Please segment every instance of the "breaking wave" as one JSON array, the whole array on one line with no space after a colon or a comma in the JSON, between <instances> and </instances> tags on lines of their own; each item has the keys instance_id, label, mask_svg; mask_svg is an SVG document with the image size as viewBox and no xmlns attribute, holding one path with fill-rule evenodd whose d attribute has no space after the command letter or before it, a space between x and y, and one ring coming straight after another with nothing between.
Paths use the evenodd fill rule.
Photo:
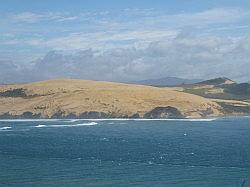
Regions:
<instances>
[{"instance_id":1,"label":"breaking wave","mask_svg":"<svg viewBox=\"0 0 250 187\"><path fill-rule=\"evenodd\" d=\"M200 119L196 118L198 119L193 118L177 119L122 119L114 118L112 119L89 119L92 121L192 121L190 122L197 121L202 121L200 122L205 121L203 122L210 121L214 121L218 119L216 118L206 118Z\"/></svg>"},{"instance_id":2,"label":"breaking wave","mask_svg":"<svg viewBox=\"0 0 250 187\"><path fill-rule=\"evenodd\" d=\"M0 119L0 121L7 122L52 122L56 121L67 122L76 122L84 120L87 121L213 121L217 119L218 118L193 118L175 119L147 119L139 118L141 119L125 118L105 118L103 119Z\"/></svg>"},{"instance_id":3,"label":"breaking wave","mask_svg":"<svg viewBox=\"0 0 250 187\"><path fill-rule=\"evenodd\" d=\"M47 127L45 126L47 125L38 125L34 127L38 128Z\"/></svg>"},{"instance_id":4,"label":"breaking wave","mask_svg":"<svg viewBox=\"0 0 250 187\"><path fill-rule=\"evenodd\" d=\"M0 119L0 121L5 122L37 122L35 121L40 122L44 122L57 121L61 121L61 119Z\"/></svg>"},{"instance_id":5,"label":"breaking wave","mask_svg":"<svg viewBox=\"0 0 250 187\"><path fill-rule=\"evenodd\" d=\"M74 127L87 126L91 126L99 124L95 122L88 122L90 123L86 123L74 124L60 125L38 125L34 127L39 128L40 128L49 127L47 128L52 127L56 128L61 127Z\"/></svg>"},{"instance_id":6,"label":"breaking wave","mask_svg":"<svg viewBox=\"0 0 250 187\"><path fill-rule=\"evenodd\" d=\"M13 128L11 127L8 126L4 127L0 127L0 130L7 130Z\"/></svg>"}]
</instances>

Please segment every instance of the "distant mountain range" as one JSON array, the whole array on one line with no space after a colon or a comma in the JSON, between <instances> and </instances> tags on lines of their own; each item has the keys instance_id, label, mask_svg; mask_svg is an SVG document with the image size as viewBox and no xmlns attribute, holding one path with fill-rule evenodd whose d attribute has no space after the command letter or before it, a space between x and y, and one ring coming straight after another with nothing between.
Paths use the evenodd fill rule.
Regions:
<instances>
[{"instance_id":1,"label":"distant mountain range","mask_svg":"<svg viewBox=\"0 0 250 187\"><path fill-rule=\"evenodd\" d=\"M177 86L182 85L193 84L203 81L200 79L187 79L175 77L162 77L164 78L154 79L150 79L138 81L131 82L133 83L136 84L146 85L157 86Z\"/></svg>"}]
</instances>

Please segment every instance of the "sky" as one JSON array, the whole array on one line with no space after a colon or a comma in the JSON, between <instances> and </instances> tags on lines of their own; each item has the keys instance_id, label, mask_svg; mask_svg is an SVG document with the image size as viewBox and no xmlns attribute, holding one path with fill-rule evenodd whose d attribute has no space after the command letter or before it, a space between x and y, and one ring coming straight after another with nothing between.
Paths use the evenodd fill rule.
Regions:
<instances>
[{"instance_id":1,"label":"sky","mask_svg":"<svg viewBox=\"0 0 250 187\"><path fill-rule=\"evenodd\" d=\"M240 82L250 81L250 0L141 0L35 0L2 0L0 7L0 83L30 82L51 79L71 78L78 79L86 79L125 82L166 77L177 77L193 79L208 79L218 77L227 77Z\"/></svg>"}]
</instances>

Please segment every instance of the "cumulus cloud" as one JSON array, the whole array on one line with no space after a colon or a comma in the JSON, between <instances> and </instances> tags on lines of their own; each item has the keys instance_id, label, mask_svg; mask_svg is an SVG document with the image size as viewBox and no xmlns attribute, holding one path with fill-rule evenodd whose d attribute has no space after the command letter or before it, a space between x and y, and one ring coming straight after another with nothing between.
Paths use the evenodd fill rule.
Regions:
<instances>
[{"instance_id":1,"label":"cumulus cloud","mask_svg":"<svg viewBox=\"0 0 250 187\"><path fill-rule=\"evenodd\" d=\"M249 27L244 20L250 17L249 13L240 9L234 8L217 8L198 12L167 14L160 13L153 10L128 9L123 11L118 15L112 17L113 12L90 13L82 13L78 15L57 13L46 13L36 14L29 12L18 14L13 17L14 20L27 23L35 23L49 20L51 24L46 24L46 26L50 26L50 30L45 32L53 32L54 21L58 23L57 28L70 26L69 31L48 35L41 33L35 36L30 33L26 35L9 37L5 36L0 42L0 47L12 49L18 46L29 49L29 56L35 56L32 51L51 51L40 59L27 63L17 65L11 62L4 61L0 61L0 82L8 81L13 82L26 82L40 80L60 78L73 78L118 81L129 81L170 76L174 76L186 78L191 78L206 79L215 77L224 76L241 81L246 81L250 80L249 70L250 66L250 38L241 34L236 35L234 30L249 29ZM80 21L75 24L60 24L64 21L72 21L74 20ZM91 20L91 24L81 25L84 19ZM221 35L220 31L225 31L230 29L231 33ZM44 27L40 25L39 30ZM17 48L14 50L21 50Z\"/></svg>"},{"instance_id":2,"label":"cumulus cloud","mask_svg":"<svg viewBox=\"0 0 250 187\"><path fill-rule=\"evenodd\" d=\"M11 67L5 68L1 68L1 72L12 76L16 80L29 81L49 79L64 78L92 79L97 80L120 81L129 81L160 77L173 76L188 78L199 78L206 79L216 77L224 76L241 81L245 81L250 80L250 44L250 37L243 38L215 37L211 36L203 37L187 37L180 35L170 40L153 42L145 48L120 48L112 49L102 52L94 49L73 51L51 51L42 58L32 62L33 65L28 68L23 68L22 71L18 70L19 74L16 75L16 72L11 72ZM6 77L1 77L2 81L7 80ZM20 75L23 76L20 80Z\"/></svg>"}]
</instances>

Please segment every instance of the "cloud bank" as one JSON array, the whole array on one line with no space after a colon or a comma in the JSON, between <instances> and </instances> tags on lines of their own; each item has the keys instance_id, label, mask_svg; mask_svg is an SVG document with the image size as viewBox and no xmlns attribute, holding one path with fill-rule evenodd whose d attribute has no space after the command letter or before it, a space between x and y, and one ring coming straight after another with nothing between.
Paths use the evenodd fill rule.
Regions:
<instances>
[{"instance_id":1,"label":"cloud bank","mask_svg":"<svg viewBox=\"0 0 250 187\"><path fill-rule=\"evenodd\" d=\"M10 62L0 62L1 81L10 80L10 82L25 82L49 79L67 78L86 79L117 81L128 81L171 76L176 76L186 78L199 78L206 79L215 77L226 76L241 81L245 81L250 80L250 61L250 37L243 38L215 37L209 36L205 37L185 36L180 34L171 40L152 42L145 48L118 48L106 50L105 52L93 49L72 51L52 51L48 53L42 58L32 62L25 66L20 67Z\"/></svg>"},{"instance_id":2,"label":"cloud bank","mask_svg":"<svg viewBox=\"0 0 250 187\"><path fill-rule=\"evenodd\" d=\"M250 15L248 11L236 8L215 8L197 12L188 12L169 14L151 9L124 9L118 13L109 11L97 12L86 12L74 14L70 13L55 13L51 12L41 13L25 12L7 15L6 20L0 20L0 24L5 30L1 31L0 46L0 83L26 82L50 79L69 78L102 80L127 82L131 81L172 76L187 78L207 79L216 77L225 76L240 81L250 81L250 37L248 33L250 26L248 22Z\"/></svg>"}]
</instances>

